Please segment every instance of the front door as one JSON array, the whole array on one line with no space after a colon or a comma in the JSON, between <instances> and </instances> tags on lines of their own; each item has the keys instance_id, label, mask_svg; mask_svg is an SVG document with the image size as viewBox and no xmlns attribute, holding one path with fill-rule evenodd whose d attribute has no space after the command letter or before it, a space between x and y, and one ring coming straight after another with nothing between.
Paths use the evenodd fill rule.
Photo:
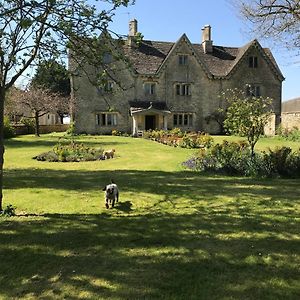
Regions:
<instances>
[{"instance_id":1,"label":"front door","mask_svg":"<svg viewBox=\"0 0 300 300\"><path fill-rule=\"evenodd\" d=\"M156 117L153 115L146 115L145 118L145 130L150 130L150 129L152 130L156 129Z\"/></svg>"}]
</instances>

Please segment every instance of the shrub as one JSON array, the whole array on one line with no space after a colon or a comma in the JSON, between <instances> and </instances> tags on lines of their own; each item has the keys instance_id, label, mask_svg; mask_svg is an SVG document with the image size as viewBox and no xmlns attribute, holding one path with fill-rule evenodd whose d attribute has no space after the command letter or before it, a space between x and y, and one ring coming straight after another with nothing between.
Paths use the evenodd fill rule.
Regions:
<instances>
[{"instance_id":1,"label":"shrub","mask_svg":"<svg viewBox=\"0 0 300 300\"><path fill-rule=\"evenodd\" d=\"M20 121L20 123L27 127L28 134L29 133L34 133L35 131L35 122L34 118L22 117Z\"/></svg>"},{"instance_id":2,"label":"shrub","mask_svg":"<svg viewBox=\"0 0 300 300\"><path fill-rule=\"evenodd\" d=\"M75 128L75 122L73 121L71 122L70 122L69 126L66 132L67 135L74 136L76 135Z\"/></svg>"},{"instance_id":3,"label":"shrub","mask_svg":"<svg viewBox=\"0 0 300 300\"><path fill-rule=\"evenodd\" d=\"M210 148L213 144L213 139L209 134L205 133L202 133L197 136L196 143L197 147L202 148Z\"/></svg>"},{"instance_id":4,"label":"shrub","mask_svg":"<svg viewBox=\"0 0 300 300\"><path fill-rule=\"evenodd\" d=\"M281 137L286 140L295 141L300 141L300 131L297 127L293 127L291 130L285 129L284 129L280 126L279 126L276 133Z\"/></svg>"},{"instance_id":5,"label":"shrub","mask_svg":"<svg viewBox=\"0 0 300 300\"><path fill-rule=\"evenodd\" d=\"M62 162L72 162L87 161L91 161L103 159L103 149L99 148L90 148L81 143L78 143L72 140L65 143L61 141L53 147L53 150L48 152L43 153L33 158L40 161L44 161L55 162L59 161Z\"/></svg>"},{"instance_id":6,"label":"shrub","mask_svg":"<svg viewBox=\"0 0 300 300\"><path fill-rule=\"evenodd\" d=\"M13 126L12 126L8 116L4 116L4 138L10 138L14 136L15 136L15 130Z\"/></svg>"},{"instance_id":7,"label":"shrub","mask_svg":"<svg viewBox=\"0 0 300 300\"><path fill-rule=\"evenodd\" d=\"M179 143L179 146L183 148L189 148L189 149L193 148L197 148L196 140L192 137L187 135L185 135Z\"/></svg>"},{"instance_id":8,"label":"shrub","mask_svg":"<svg viewBox=\"0 0 300 300\"><path fill-rule=\"evenodd\" d=\"M16 207L13 207L10 203L1 213L2 216L6 216L9 217L17 215L15 213Z\"/></svg>"},{"instance_id":9,"label":"shrub","mask_svg":"<svg viewBox=\"0 0 300 300\"><path fill-rule=\"evenodd\" d=\"M295 177L300 176L300 149L297 151L292 153L290 148L286 147L278 148L274 150L269 149L268 152L257 153L253 156L246 142L229 142L225 141L221 144L217 144L210 149L202 149L187 161L183 163L183 166L196 171L211 171L231 175L237 175L258 177L271 177L275 176L290 177Z\"/></svg>"}]
</instances>

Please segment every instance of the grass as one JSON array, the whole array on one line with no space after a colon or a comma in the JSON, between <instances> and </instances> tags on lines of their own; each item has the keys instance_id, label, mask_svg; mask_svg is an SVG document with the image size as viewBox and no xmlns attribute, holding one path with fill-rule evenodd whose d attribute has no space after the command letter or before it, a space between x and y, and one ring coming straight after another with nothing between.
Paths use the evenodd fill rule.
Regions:
<instances>
[{"instance_id":1,"label":"grass","mask_svg":"<svg viewBox=\"0 0 300 300\"><path fill-rule=\"evenodd\" d=\"M142 139L103 136L97 137L88 136L79 138L90 145L116 149L117 159L95 162L65 163L51 163L32 160L33 156L50 149L56 142L59 135L45 135L39 139L29 136L20 137L7 141L5 158L4 189L5 205L11 203L17 207L18 216L10 218L0 218L0 299L299 299L300 294L299 271L300 259L299 214L300 180L271 179L267 180L234 177L206 176L182 169L181 164L194 150L173 148ZM120 202L115 209L105 210L102 187L113 177L121 190ZM267 139L259 142L260 149L284 143L275 139Z\"/></svg>"}]
</instances>

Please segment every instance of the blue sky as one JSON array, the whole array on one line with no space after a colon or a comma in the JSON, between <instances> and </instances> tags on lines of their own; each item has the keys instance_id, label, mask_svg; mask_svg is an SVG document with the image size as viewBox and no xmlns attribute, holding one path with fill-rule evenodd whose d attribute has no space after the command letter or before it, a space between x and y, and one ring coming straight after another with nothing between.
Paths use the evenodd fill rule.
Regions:
<instances>
[{"instance_id":1,"label":"blue sky","mask_svg":"<svg viewBox=\"0 0 300 300\"><path fill-rule=\"evenodd\" d=\"M232 46L242 46L251 40L256 37L246 34L246 28L244 22L239 17L229 0L159 0L136 0L136 5L118 9L111 25L110 29L120 34L128 34L128 24L129 20L134 18L138 20L138 30L143 34L145 39L161 41L167 41L176 42L184 32L193 43L201 43L201 28L208 24L212 26L212 39L215 45ZM295 58L292 53L287 53L272 46L272 43L258 39L263 47L270 47L285 78L283 85L282 97L283 101L291 99L296 97L300 97L300 86L299 82L300 64L294 64Z\"/></svg>"}]
</instances>

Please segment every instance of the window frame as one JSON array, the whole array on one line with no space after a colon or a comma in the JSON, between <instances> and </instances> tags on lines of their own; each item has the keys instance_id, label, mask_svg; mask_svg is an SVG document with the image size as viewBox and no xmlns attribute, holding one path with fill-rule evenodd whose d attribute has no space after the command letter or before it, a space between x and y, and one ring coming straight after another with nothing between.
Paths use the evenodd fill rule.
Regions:
<instances>
[{"instance_id":1,"label":"window frame","mask_svg":"<svg viewBox=\"0 0 300 300\"><path fill-rule=\"evenodd\" d=\"M188 65L188 55L186 54L178 54L178 63L180 66L184 66Z\"/></svg>"},{"instance_id":2,"label":"window frame","mask_svg":"<svg viewBox=\"0 0 300 300\"><path fill-rule=\"evenodd\" d=\"M248 60L248 64L249 68L256 69L258 68L258 57L256 56L249 56Z\"/></svg>"},{"instance_id":3,"label":"window frame","mask_svg":"<svg viewBox=\"0 0 300 300\"><path fill-rule=\"evenodd\" d=\"M257 84L247 84L246 89L246 96L249 97L260 97L261 95L261 86Z\"/></svg>"},{"instance_id":4,"label":"window frame","mask_svg":"<svg viewBox=\"0 0 300 300\"><path fill-rule=\"evenodd\" d=\"M108 127L117 126L118 124L118 113L114 112L102 112L100 113L96 113L96 125L99 126L104 127Z\"/></svg>"},{"instance_id":5,"label":"window frame","mask_svg":"<svg viewBox=\"0 0 300 300\"><path fill-rule=\"evenodd\" d=\"M173 126L184 127L189 127L193 126L193 113L188 113L184 112L186 113L173 113Z\"/></svg>"},{"instance_id":6,"label":"window frame","mask_svg":"<svg viewBox=\"0 0 300 300\"><path fill-rule=\"evenodd\" d=\"M177 96L191 96L191 84L189 83L176 83L175 86L175 92Z\"/></svg>"},{"instance_id":7,"label":"window frame","mask_svg":"<svg viewBox=\"0 0 300 300\"><path fill-rule=\"evenodd\" d=\"M156 93L156 82L144 82L143 87L144 91L144 95L147 96L155 95ZM147 88L148 87L150 88Z\"/></svg>"}]
</instances>

